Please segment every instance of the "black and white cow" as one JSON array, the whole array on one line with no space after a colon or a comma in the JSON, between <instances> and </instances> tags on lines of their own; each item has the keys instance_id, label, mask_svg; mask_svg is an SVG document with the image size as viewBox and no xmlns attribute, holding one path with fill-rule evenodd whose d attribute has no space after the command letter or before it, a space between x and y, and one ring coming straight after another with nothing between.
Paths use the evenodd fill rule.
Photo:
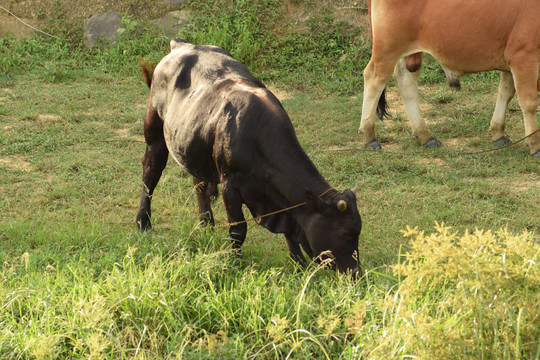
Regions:
<instances>
[{"instance_id":1,"label":"black and white cow","mask_svg":"<svg viewBox=\"0 0 540 360\"><path fill-rule=\"evenodd\" d=\"M193 45L181 39L171 40L171 51L157 66L151 75L151 70L143 66L151 92L144 124L144 134L147 146L143 161L143 188L136 222L141 230L151 229L151 197L166 164L169 154L191 174L199 188L198 195L199 211L202 219L213 225L214 221L209 198L217 183L221 183L221 190L230 226L229 231L235 249L239 249L245 240L247 229L242 209L244 203L255 218L300 204L290 210L259 218L259 223L270 231L285 235L292 258L301 264L305 261L301 249L313 260L329 250L337 270L343 272L358 272L358 242L361 229L361 218L358 211L354 192L350 190L340 192L330 187L300 145L288 115L276 97L240 63L224 50L214 46Z\"/></svg>"}]
</instances>

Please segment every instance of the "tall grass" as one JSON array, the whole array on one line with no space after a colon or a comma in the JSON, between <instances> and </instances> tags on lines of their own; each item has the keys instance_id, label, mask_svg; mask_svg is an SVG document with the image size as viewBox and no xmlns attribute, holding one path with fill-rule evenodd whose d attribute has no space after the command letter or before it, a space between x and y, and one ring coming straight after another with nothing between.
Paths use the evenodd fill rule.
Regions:
<instances>
[{"instance_id":1,"label":"tall grass","mask_svg":"<svg viewBox=\"0 0 540 360\"><path fill-rule=\"evenodd\" d=\"M6 258L1 271L3 307L0 311L0 353L3 358L131 358L135 356L146 358L297 358L312 357L332 359L385 359L409 357L430 358L456 358L539 359L540 326L538 288L540 282L539 247L529 232L514 235L502 230L496 234L480 231L458 235L440 224L432 235L426 235L418 229L403 231L413 238L411 251L404 256L405 261L395 266L396 278L369 272L358 282L344 276L335 276L318 267L294 271L277 268L262 269L236 257L217 234L186 226L174 237L160 238L132 233L115 234L96 230L92 237L106 236L108 242L120 245L114 257L97 265L87 262L96 249L77 248L72 259L43 261L37 251L29 251L17 257ZM197 247L185 247L186 242L195 242ZM59 236L68 238L75 235L61 232ZM106 247L99 250L111 254Z\"/></svg>"},{"instance_id":2,"label":"tall grass","mask_svg":"<svg viewBox=\"0 0 540 360\"><path fill-rule=\"evenodd\" d=\"M404 262L393 267L395 275L403 279L396 291L387 295L383 303L386 318L384 322L388 331L384 333L373 353L377 357L400 358L405 354L432 359L471 358L494 359L540 359L540 270L540 248L530 232L514 235L503 229L497 232L478 230L461 235L442 224L438 224L434 233L428 235L416 228L404 230L404 234L411 237L412 251L405 255Z\"/></svg>"}]
</instances>

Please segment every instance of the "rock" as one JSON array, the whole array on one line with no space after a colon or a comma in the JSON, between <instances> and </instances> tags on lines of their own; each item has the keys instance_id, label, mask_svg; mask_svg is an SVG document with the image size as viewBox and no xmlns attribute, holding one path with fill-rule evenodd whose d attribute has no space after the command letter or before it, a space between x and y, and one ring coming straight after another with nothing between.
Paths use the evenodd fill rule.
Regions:
<instances>
[{"instance_id":1,"label":"rock","mask_svg":"<svg viewBox=\"0 0 540 360\"><path fill-rule=\"evenodd\" d=\"M164 17L152 21L153 25L161 29L164 34L168 37L173 37L177 36L179 30L185 27L189 24L188 13L185 11L175 11L167 13Z\"/></svg>"},{"instance_id":2,"label":"rock","mask_svg":"<svg viewBox=\"0 0 540 360\"><path fill-rule=\"evenodd\" d=\"M103 40L109 41L112 45L117 42L119 36L118 29L125 28L121 21L122 19L116 12L110 11L109 12L95 15L84 22L85 28L85 45L89 47L101 44Z\"/></svg>"}]
</instances>

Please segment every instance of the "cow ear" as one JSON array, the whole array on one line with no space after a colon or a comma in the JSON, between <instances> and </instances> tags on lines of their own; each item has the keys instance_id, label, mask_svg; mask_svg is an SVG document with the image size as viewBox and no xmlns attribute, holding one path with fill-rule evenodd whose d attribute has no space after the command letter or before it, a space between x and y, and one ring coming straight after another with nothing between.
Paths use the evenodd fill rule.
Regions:
<instances>
[{"instance_id":1,"label":"cow ear","mask_svg":"<svg viewBox=\"0 0 540 360\"><path fill-rule=\"evenodd\" d=\"M320 212L323 210L325 204L323 200L317 195L310 190L306 188L306 204L310 209L315 211Z\"/></svg>"}]
</instances>

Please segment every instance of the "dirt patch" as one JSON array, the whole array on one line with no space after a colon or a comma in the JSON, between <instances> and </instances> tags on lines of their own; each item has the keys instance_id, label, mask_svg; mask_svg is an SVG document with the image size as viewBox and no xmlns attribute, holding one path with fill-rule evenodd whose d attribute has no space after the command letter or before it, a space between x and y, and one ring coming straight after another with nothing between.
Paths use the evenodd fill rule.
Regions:
<instances>
[{"instance_id":1,"label":"dirt patch","mask_svg":"<svg viewBox=\"0 0 540 360\"><path fill-rule=\"evenodd\" d=\"M43 20L35 19L27 19L27 18L18 20L14 17L9 15L6 11L0 8L0 34L11 33L17 39L21 39L26 38L30 36L35 32L34 28L39 28L45 23Z\"/></svg>"},{"instance_id":2,"label":"dirt patch","mask_svg":"<svg viewBox=\"0 0 540 360\"><path fill-rule=\"evenodd\" d=\"M281 101L288 100L294 98L295 96L293 93L284 89L275 87L273 86L267 86L268 90L269 90Z\"/></svg>"},{"instance_id":3,"label":"dirt patch","mask_svg":"<svg viewBox=\"0 0 540 360\"><path fill-rule=\"evenodd\" d=\"M512 189L519 192L525 192L534 189L537 191L540 189L540 180L534 180L530 179L532 180L525 180L524 182L516 184L511 184L510 187Z\"/></svg>"},{"instance_id":4,"label":"dirt patch","mask_svg":"<svg viewBox=\"0 0 540 360\"><path fill-rule=\"evenodd\" d=\"M122 129L118 129L114 131L118 136L119 138L126 139L130 138L133 139L141 140L141 138L139 135L135 135L133 134L131 129L129 128L124 128Z\"/></svg>"},{"instance_id":5,"label":"dirt patch","mask_svg":"<svg viewBox=\"0 0 540 360\"><path fill-rule=\"evenodd\" d=\"M135 142L144 142L144 137L140 134L133 134L132 129L128 128L124 128L122 129L118 129L113 132L118 136L110 139L107 141L124 140L126 139Z\"/></svg>"},{"instance_id":6,"label":"dirt patch","mask_svg":"<svg viewBox=\"0 0 540 360\"><path fill-rule=\"evenodd\" d=\"M506 188L511 190L515 192L526 192L533 191L537 193L540 191L540 178L538 175L528 174L516 174L516 176L509 178L499 178L487 179L485 180L488 185L499 189Z\"/></svg>"},{"instance_id":7,"label":"dirt patch","mask_svg":"<svg viewBox=\"0 0 540 360\"><path fill-rule=\"evenodd\" d=\"M32 165L30 162L26 161L20 156L11 156L9 157L0 157L0 165L6 167L19 170L24 170L22 171L28 172L32 171Z\"/></svg>"},{"instance_id":8,"label":"dirt patch","mask_svg":"<svg viewBox=\"0 0 540 360\"><path fill-rule=\"evenodd\" d=\"M2 5L20 18L43 20L61 17L69 22L82 19L87 19L96 14L103 13L110 11L115 11L119 13L126 14L135 19L141 19L148 20L161 16L175 6L166 4L166 1L144 0L114 0L116 1L102 0L87 1L79 0L28 0L24 1L16 0L8 0Z\"/></svg>"},{"instance_id":9,"label":"dirt patch","mask_svg":"<svg viewBox=\"0 0 540 360\"><path fill-rule=\"evenodd\" d=\"M392 112L393 113L401 113L405 114L405 110L403 104L401 96L397 87L391 86L387 86L386 91L386 98L389 108Z\"/></svg>"},{"instance_id":10,"label":"dirt patch","mask_svg":"<svg viewBox=\"0 0 540 360\"><path fill-rule=\"evenodd\" d=\"M63 119L61 117L57 115L47 114L41 114L37 116L36 120L42 123L54 123L59 122Z\"/></svg>"},{"instance_id":11,"label":"dirt patch","mask_svg":"<svg viewBox=\"0 0 540 360\"><path fill-rule=\"evenodd\" d=\"M359 151L366 150L359 142L353 142L349 141L341 145L335 145L329 146L327 150L329 151L336 152Z\"/></svg>"},{"instance_id":12,"label":"dirt patch","mask_svg":"<svg viewBox=\"0 0 540 360\"><path fill-rule=\"evenodd\" d=\"M365 0L354 1L350 0L335 0L331 2L318 0L309 3L303 2L299 4L288 2L283 5L287 14L285 18L286 21L293 21L299 31L303 30L308 31L309 27L307 24L313 14L324 14L331 10L336 20L347 22L350 25L366 28L369 26L367 16L367 6Z\"/></svg>"},{"instance_id":13,"label":"dirt patch","mask_svg":"<svg viewBox=\"0 0 540 360\"><path fill-rule=\"evenodd\" d=\"M425 158L421 158L423 159L418 159L416 162L417 164L429 167L448 167L447 163L444 160L436 158L431 159Z\"/></svg>"}]
</instances>

